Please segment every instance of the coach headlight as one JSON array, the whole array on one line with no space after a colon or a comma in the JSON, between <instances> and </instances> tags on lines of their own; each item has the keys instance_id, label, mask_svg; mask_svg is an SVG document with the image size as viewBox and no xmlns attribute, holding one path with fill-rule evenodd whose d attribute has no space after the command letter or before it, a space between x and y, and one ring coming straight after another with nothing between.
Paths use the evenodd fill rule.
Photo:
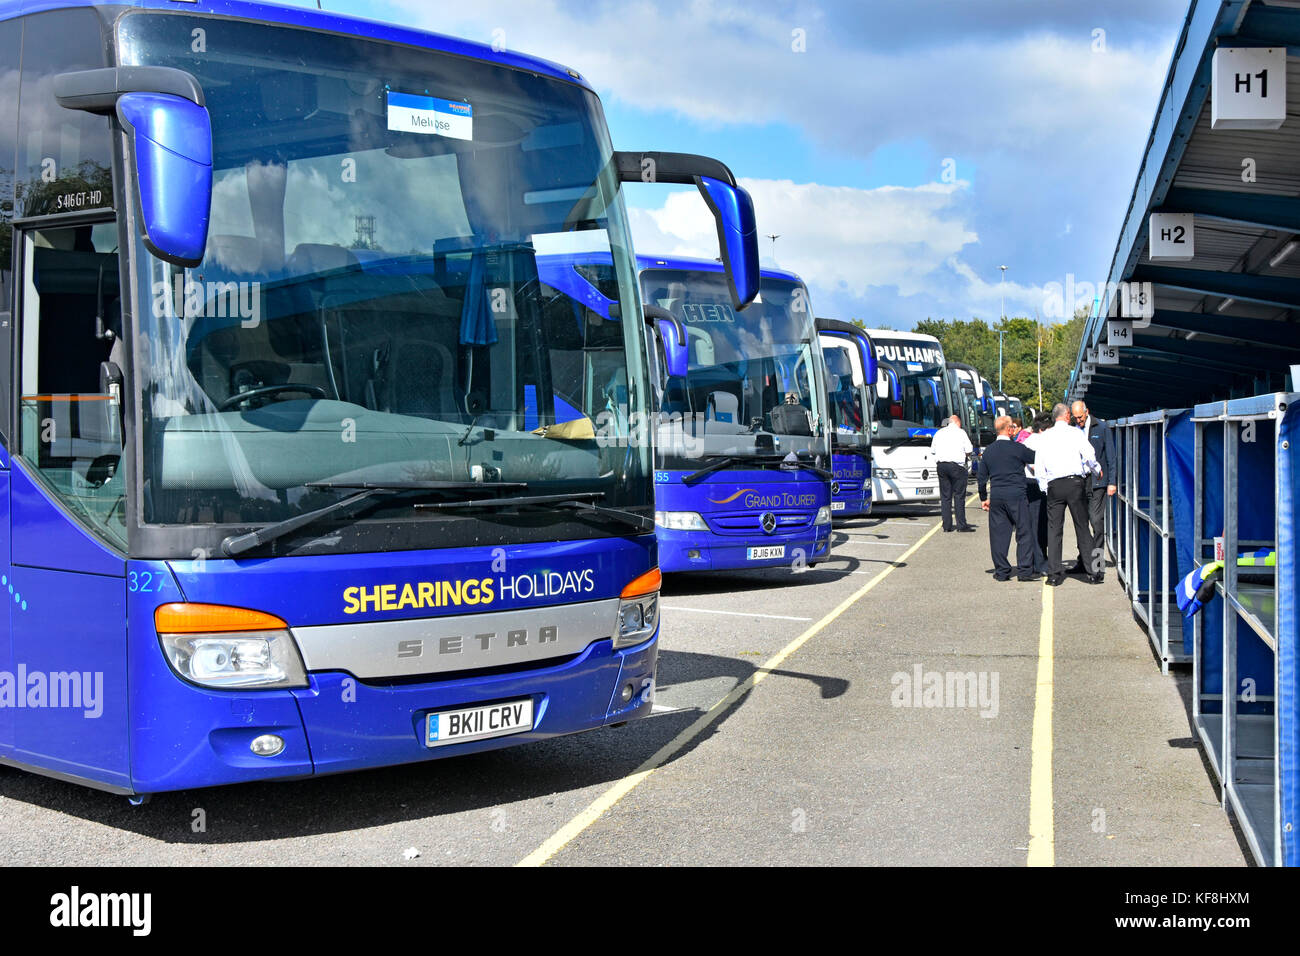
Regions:
<instances>
[{"instance_id":1,"label":"coach headlight","mask_svg":"<svg viewBox=\"0 0 1300 956\"><path fill-rule=\"evenodd\" d=\"M885 480L896 480L896 475L894 470L877 466L872 470L873 477Z\"/></svg>"},{"instance_id":2,"label":"coach headlight","mask_svg":"<svg viewBox=\"0 0 1300 956\"><path fill-rule=\"evenodd\" d=\"M832 513L830 507L826 506L821 506L816 513L814 525L832 524Z\"/></svg>"},{"instance_id":3,"label":"coach headlight","mask_svg":"<svg viewBox=\"0 0 1300 956\"><path fill-rule=\"evenodd\" d=\"M659 609L659 591L663 577L657 567L631 581L623 590L618 613L617 631L613 639L614 649L634 646L649 640L657 630Z\"/></svg>"},{"instance_id":4,"label":"coach headlight","mask_svg":"<svg viewBox=\"0 0 1300 956\"><path fill-rule=\"evenodd\" d=\"M155 624L166 658L179 677L204 687L252 689L307 687L306 674L299 651L286 623L278 617L255 610L199 603L173 603L160 606L155 612Z\"/></svg>"},{"instance_id":5,"label":"coach headlight","mask_svg":"<svg viewBox=\"0 0 1300 956\"><path fill-rule=\"evenodd\" d=\"M656 524L668 530L689 531L709 531L708 526L700 514L696 512L684 511L656 511L655 516Z\"/></svg>"}]
</instances>

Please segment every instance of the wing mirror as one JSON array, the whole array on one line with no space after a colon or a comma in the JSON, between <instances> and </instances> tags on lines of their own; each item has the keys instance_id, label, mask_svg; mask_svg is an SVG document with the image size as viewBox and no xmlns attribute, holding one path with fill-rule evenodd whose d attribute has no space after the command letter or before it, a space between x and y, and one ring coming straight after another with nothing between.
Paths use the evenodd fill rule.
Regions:
<instances>
[{"instance_id":1,"label":"wing mirror","mask_svg":"<svg viewBox=\"0 0 1300 956\"><path fill-rule=\"evenodd\" d=\"M687 335L681 322L669 311L657 306L646 304L643 307L645 321L655 329L662 345L666 372L671 377L684 377L688 374L689 358Z\"/></svg>"},{"instance_id":2,"label":"wing mirror","mask_svg":"<svg viewBox=\"0 0 1300 956\"><path fill-rule=\"evenodd\" d=\"M718 160L692 154L657 152L616 152L612 158L620 182L662 183L696 185L715 219L721 257L735 310L742 310L753 301L759 291L760 271L757 228L753 202L748 192L739 186L730 170Z\"/></svg>"},{"instance_id":3,"label":"wing mirror","mask_svg":"<svg viewBox=\"0 0 1300 956\"><path fill-rule=\"evenodd\" d=\"M116 67L59 74L54 80L55 99L65 108L115 116L128 137L136 175L138 208L146 246L160 259L179 266L193 267L203 260L209 226L213 172L211 122L197 78L184 71L162 67Z\"/></svg>"},{"instance_id":4,"label":"wing mirror","mask_svg":"<svg viewBox=\"0 0 1300 956\"><path fill-rule=\"evenodd\" d=\"M869 384L877 382L879 377L879 365L874 345L868 337L866 340L864 370L864 375L865 381Z\"/></svg>"}]
</instances>

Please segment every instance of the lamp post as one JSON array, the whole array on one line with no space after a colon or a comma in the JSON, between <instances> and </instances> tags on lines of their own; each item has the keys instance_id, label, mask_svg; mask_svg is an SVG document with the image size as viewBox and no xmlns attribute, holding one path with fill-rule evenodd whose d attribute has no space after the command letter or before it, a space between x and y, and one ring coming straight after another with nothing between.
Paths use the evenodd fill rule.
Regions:
<instances>
[{"instance_id":1,"label":"lamp post","mask_svg":"<svg viewBox=\"0 0 1300 956\"><path fill-rule=\"evenodd\" d=\"M1005 333L1005 329L1001 327L998 331L999 337L999 354L998 385L999 393L1003 390L1002 368L1003 364L1003 337ZM1005 299L1005 278L1007 267L1006 265L1000 265L1001 277L1000 283L1002 299L1001 312L1001 320L1000 325L1004 326L1006 318Z\"/></svg>"},{"instance_id":2,"label":"lamp post","mask_svg":"<svg viewBox=\"0 0 1300 956\"><path fill-rule=\"evenodd\" d=\"M1037 348L1037 374L1039 403L1038 407L1040 412L1042 411L1043 402L1041 368L1041 359L1044 330L1038 313L1036 308L1035 313Z\"/></svg>"}]
</instances>

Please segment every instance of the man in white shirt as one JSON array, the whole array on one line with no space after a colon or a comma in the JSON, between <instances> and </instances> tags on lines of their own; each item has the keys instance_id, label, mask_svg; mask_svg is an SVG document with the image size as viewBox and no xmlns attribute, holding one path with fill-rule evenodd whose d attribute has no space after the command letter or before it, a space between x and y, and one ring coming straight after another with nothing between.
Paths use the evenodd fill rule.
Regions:
<instances>
[{"instance_id":1,"label":"man in white shirt","mask_svg":"<svg viewBox=\"0 0 1300 956\"><path fill-rule=\"evenodd\" d=\"M1049 585L1056 587L1064 581L1066 571L1061 562L1065 511L1068 506L1073 521L1077 541L1082 549L1091 544L1091 532L1089 527L1085 477L1100 471L1092 446L1080 430L1071 426L1069 409L1063 404L1057 404L1052 410L1054 425L1040 435L1036 442L1035 474L1040 487L1047 495ZM1101 583L1101 575L1089 574L1090 583Z\"/></svg>"},{"instance_id":2,"label":"man in white shirt","mask_svg":"<svg viewBox=\"0 0 1300 956\"><path fill-rule=\"evenodd\" d=\"M967 461L974 448L962 426L960 416L952 415L932 438L931 449L936 456L941 505L943 532L954 532L953 512L956 514L955 530L959 532L972 532L976 529L965 520L965 505L968 477Z\"/></svg>"}]
</instances>

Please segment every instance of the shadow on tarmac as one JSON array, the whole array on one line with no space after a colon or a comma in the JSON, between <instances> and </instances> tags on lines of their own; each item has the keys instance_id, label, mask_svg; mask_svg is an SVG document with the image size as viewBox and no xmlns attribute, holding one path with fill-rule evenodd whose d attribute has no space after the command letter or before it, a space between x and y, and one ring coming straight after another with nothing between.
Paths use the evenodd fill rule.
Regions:
<instances>
[{"instance_id":1,"label":"shadow on tarmac","mask_svg":"<svg viewBox=\"0 0 1300 956\"><path fill-rule=\"evenodd\" d=\"M896 510L884 515L850 519L836 523L832 529L831 554L813 566L796 569L789 567L692 572L677 572L665 575L662 593L666 597L674 597L768 590L774 587L789 587L819 584L840 579L859 571L872 570L869 566L904 568L908 563L885 558L865 558L836 552L835 547L866 538L885 539L891 537L884 533L866 535L861 532L881 527L886 520L906 520L921 523L934 518L938 512L934 509L905 508Z\"/></svg>"},{"instance_id":2,"label":"shadow on tarmac","mask_svg":"<svg viewBox=\"0 0 1300 956\"><path fill-rule=\"evenodd\" d=\"M490 810L505 805L613 783L633 771L695 721L703 711L697 706L655 714L616 728L609 727L495 751L425 761L380 769L278 782L262 782L158 794L142 807L131 807L125 798L12 768L0 766L0 799L36 806L166 843L205 846L272 841L354 831L414 821L435 821L456 814ZM660 652L659 678L662 689L702 679L731 678L728 690L752 676L759 665L731 657L667 650ZM842 678L777 669L771 674L806 681L817 687L821 701L840 697L851 684ZM712 736L749 697L747 692L669 761L676 760ZM447 846L474 837L474 825L461 821L446 831ZM549 835L557 822L538 807L537 843ZM203 832L193 830L202 810ZM711 694L706 706L711 706L722 694Z\"/></svg>"},{"instance_id":3,"label":"shadow on tarmac","mask_svg":"<svg viewBox=\"0 0 1300 956\"><path fill-rule=\"evenodd\" d=\"M753 571L728 571L666 574L661 593L666 598L684 597L725 593L741 593L820 584L841 579L869 565L907 567L906 562L892 561L886 558L865 558L837 555L832 551L831 556L816 565L796 571L789 568L757 569Z\"/></svg>"}]
</instances>

